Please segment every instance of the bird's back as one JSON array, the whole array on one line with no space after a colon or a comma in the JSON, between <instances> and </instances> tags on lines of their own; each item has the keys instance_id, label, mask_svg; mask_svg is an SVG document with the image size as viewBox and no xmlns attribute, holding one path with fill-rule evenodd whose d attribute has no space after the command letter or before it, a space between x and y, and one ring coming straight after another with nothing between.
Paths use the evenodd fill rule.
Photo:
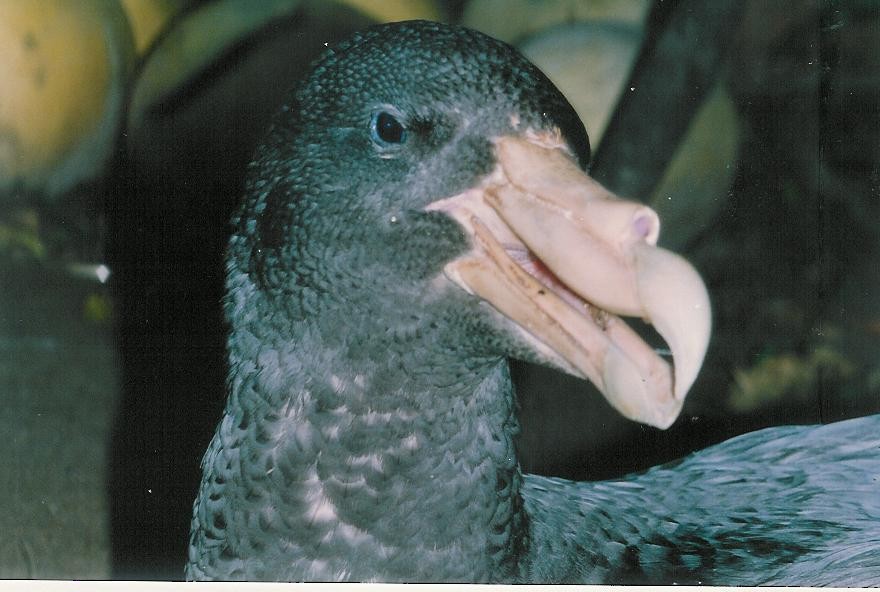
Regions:
<instances>
[{"instance_id":1,"label":"bird's back","mask_svg":"<svg viewBox=\"0 0 880 592\"><path fill-rule=\"evenodd\" d=\"M538 581L577 581L640 584L681 583L873 586L880 584L880 414L823 426L771 428L740 436L677 461L619 481L580 483L528 475L523 493L532 524L532 548L526 578Z\"/></svg>"}]
</instances>

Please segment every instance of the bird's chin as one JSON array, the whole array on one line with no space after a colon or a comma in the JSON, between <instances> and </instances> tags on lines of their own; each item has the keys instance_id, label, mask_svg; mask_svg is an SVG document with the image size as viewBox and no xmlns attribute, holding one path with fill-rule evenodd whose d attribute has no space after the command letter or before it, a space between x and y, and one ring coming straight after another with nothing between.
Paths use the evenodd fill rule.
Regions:
<instances>
[{"instance_id":1,"label":"bird's chin","mask_svg":"<svg viewBox=\"0 0 880 592\"><path fill-rule=\"evenodd\" d=\"M685 259L656 246L660 221L649 207L616 197L580 170L557 134L526 133L521 136L506 136L494 140L498 166L478 185L458 195L433 202L427 208L446 212L460 223L471 238L471 249L445 266L445 276L467 291L481 298L518 326L534 348L537 357L571 374L590 380L616 409L630 419L662 428L670 427L680 412L686 394L696 378L708 345L711 327L710 303L704 284L694 269ZM640 317L652 324L666 341L673 356L674 370L617 315Z\"/></svg>"}]
</instances>

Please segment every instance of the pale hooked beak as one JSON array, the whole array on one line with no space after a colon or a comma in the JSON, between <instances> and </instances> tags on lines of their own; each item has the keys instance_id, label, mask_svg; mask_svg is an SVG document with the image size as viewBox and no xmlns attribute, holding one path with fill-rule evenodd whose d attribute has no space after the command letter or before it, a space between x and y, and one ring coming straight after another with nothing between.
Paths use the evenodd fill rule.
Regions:
<instances>
[{"instance_id":1,"label":"pale hooked beak","mask_svg":"<svg viewBox=\"0 0 880 592\"><path fill-rule=\"evenodd\" d=\"M535 344L540 355L573 374L590 380L616 409L630 419L662 428L670 427L679 414L687 391L696 379L709 343L712 316L707 291L697 272L685 259L656 246L660 222L655 212L644 205L619 199L581 171L558 138L533 134L528 137L505 137L495 140L498 165L479 187L430 204L429 209L446 211L471 234L473 249L446 265L444 274L464 289L480 297L519 326ZM675 373L663 359L615 314L640 317L653 325L672 351Z\"/></svg>"}]
</instances>

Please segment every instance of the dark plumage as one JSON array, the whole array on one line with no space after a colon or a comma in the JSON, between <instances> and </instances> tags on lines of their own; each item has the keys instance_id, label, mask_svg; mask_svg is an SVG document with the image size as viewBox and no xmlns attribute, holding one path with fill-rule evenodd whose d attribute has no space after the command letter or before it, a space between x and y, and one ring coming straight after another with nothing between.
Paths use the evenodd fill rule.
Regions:
<instances>
[{"instance_id":1,"label":"dark plumage","mask_svg":"<svg viewBox=\"0 0 880 592\"><path fill-rule=\"evenodd\" d=\"M497 238L506 251L547 286L510 305L505 298L519 288L482 288L481 277L505 278L487 262L493 240L507 232L493 214L461 209L452 196L471 195L505 159L503 137L529 137L524 149L558 164L567 151L584 167L589 158L588 137L570 106L546 78L508 46L479 34L433 23L413 22L376 27L325 53L276 119L251 169L249 187L229 245L226 308L229 325L229 403L203 461L204 478L194 508L187 578L204 579L787 584L880 584L880 495L880 416L814 428L779 428L742 436L679 462L619 481L582 483L522 474L517 463L515 401L505 359L513 356L590 378L623 413L667 426L671 415L651 416L654 405L680 409L684 386L660 382L658 400L645 403L620 392L621 371L576 360L593 343L535 327L553 316L545 291L557 293L604 333L613 334L616 320L566 289L568 267L541 238L527 249L515 238ZM665 266L653 285L666 286L667 275L690 277L650 244L656 236L651 216L636 206L623 226L637 261L645 252ZM486 190L482 198L519 232L528 230L501 193ZM677 372L688 356L701 361L707 337L698 336L693 351L673 344ZM503 178L513 204L535 188ZM698 280L688 280L696 309L704 308ZM618 363L613 343L598 357ZM659 328L669 317L646 306ZM676 342L688 331L672 328L666 338Z\"/></svg>"}]
</instances>

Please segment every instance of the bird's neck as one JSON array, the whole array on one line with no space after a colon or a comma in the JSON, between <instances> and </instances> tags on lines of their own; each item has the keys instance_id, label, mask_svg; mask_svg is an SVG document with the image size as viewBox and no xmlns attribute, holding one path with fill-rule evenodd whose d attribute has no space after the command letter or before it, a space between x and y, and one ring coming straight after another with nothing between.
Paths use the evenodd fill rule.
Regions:
<instances>
[{"instance_id":1,"label":"bird's neck","mask_svg":"<svg viewBox=\"0 0 880 592\"><path fill-rule=\"evenodd\" d=\"M244 448L232 479L242 479L242 488L263 491L258 499L239 498L241 523L226 523L232 541L252 527L253 516L269 512L263 524L271 538L285 541L291 571L280 577L311 580L475 580L501 581L513 579L527 541L520 491L521 479L513 438L518 428L507 364L502 360L447 360L435 372L430 361L412 357L428 346L414 342L401 349L385 343L365 349L388 353L381 359L359 356L354 349L328 343L319 329L305 324L288 336L259 335L244 327L234 328L230 344L231 379L229 403L217 439Z\"/></svg>"}]
</instances>

